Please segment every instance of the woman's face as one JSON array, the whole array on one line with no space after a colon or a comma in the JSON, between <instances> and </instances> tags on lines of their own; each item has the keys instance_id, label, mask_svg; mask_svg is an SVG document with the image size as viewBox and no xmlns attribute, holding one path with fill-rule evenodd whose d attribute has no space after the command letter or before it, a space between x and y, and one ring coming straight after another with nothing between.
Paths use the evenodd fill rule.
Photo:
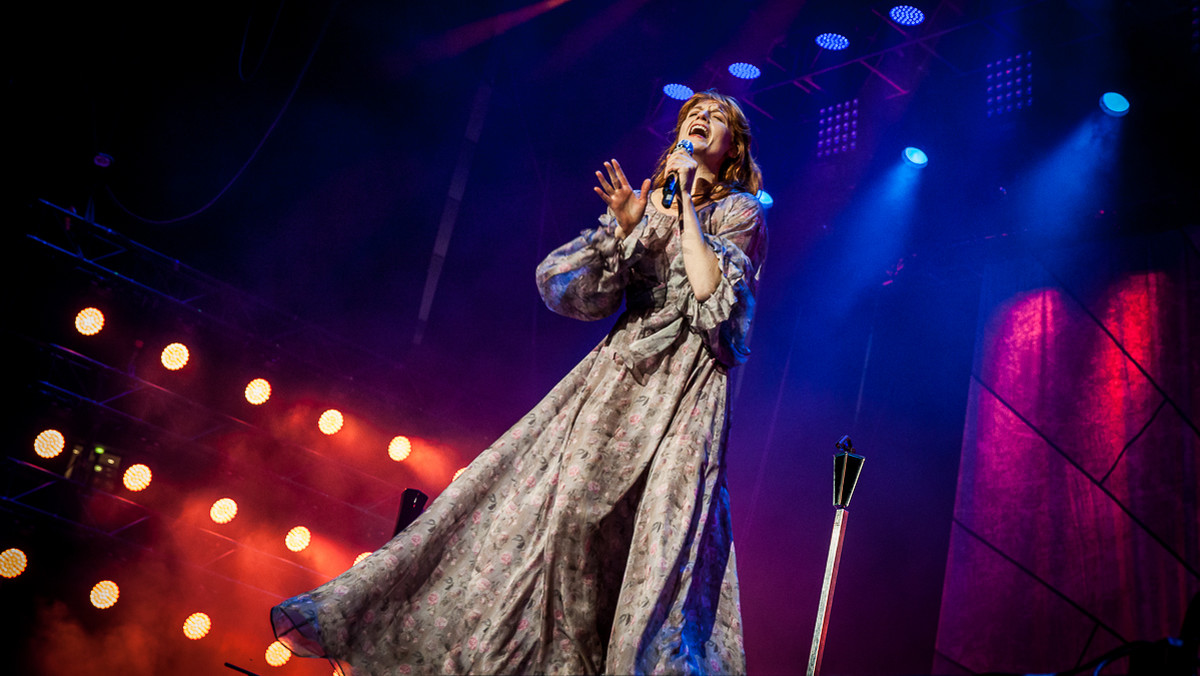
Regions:
<instances>
[{"instance_id":1,"label":"woman's face","mask_svg":"<svg viewBox=\"0 0 1200 676\"><path fill-rule=\"evenodd\" d=\"M721 161L734 151L732 133L728 126L728 115L719 102L711 99L701 99L688 110L679 131L679 140L689 140L694 146L693 156L712 158Z\"/></svg>"}]
</instances>

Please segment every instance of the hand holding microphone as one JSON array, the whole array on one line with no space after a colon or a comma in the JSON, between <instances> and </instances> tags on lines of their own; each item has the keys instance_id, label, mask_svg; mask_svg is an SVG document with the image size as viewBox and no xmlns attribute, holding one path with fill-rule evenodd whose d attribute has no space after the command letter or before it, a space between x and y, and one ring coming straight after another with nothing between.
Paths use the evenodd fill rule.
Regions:
<instances>
[{"instance_id":1,"label":"hand holding microphone","mask_svg":"<svg viewBox=\"0 0 1200 676\"><path fill-rule=\"evenodd\" d=\"M663 187L662 200L664 207L670 208L673 202L675 197L679 192L679 175L678 171L670 171ZM676 145L673 154L678 153L681 149L685 151L689 157L693 154L694 148L692 142L686 139L682 139Z\"/></svg>"}]
</instances>

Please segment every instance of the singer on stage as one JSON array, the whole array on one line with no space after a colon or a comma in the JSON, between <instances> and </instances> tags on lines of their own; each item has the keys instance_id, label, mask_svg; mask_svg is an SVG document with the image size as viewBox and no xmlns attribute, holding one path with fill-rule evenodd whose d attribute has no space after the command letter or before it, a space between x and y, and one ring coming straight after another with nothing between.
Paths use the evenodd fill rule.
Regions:
<instances>
[{"instance_id":1,"label":"singer on stage","mask_svg":"<svg viewBox=\"0 0 1200 676\"><path fill-rule=\"evenodd\" d=\"M588 321L608 317L626 304L613 329L536 407L479 456L410 526L370 556L334 580L271 609L278 639L299 655L328 657L353 666L355 674L463 673L484 674L742 674L745 665L725 461L729 422L729 371L749 356L745 342L754 311L756 285L767 241L762 205L756 198L762 175L750 152L751 134L737 101L709 90L692 96L680 109L673 137L651 177L634 190L618 161L605 162L596 191L608 207L597 226L549 254L536 270L541 297L554 312Z\"/></svg>"}]
</instances>

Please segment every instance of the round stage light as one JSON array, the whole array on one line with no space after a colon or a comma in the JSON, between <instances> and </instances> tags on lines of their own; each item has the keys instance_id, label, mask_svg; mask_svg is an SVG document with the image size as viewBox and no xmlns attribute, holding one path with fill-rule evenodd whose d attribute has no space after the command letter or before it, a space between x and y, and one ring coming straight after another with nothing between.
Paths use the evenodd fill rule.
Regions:
<instances>
[{"instance_id":1,"label":"round stage light","mask_svg":"<svg viewBox=\"0 0 1200 676\"><path fill-rule=\"evenodd\" d=\"M918 148L909 146L905 148L903 152L904 161L911 166L918 168L924 168L928 162L928 158L925 152Z\"/></svg>"},{"instance_id":2,"label":"round stage light","mask_svg":"<svg viewBox=\"0 0 1200 676\"><path fill-rule=\"evenodd\" d=\"M370 556L372 552L363 552L358 555L354 560L352 565L356 565Z\"/></svg>"},{"instance_id":3,"label":"round stage light","mask_svg":"<svg viewBox=\"0 0 1200 676\"><path fill-rule=\"evenodd\" d=\"M1100 97L1099 103L1100 107L1107 115L1115 117L1120 117L1125 115L1129 112L1130 104L1126 97L1116 92L1107 92Z\"/></svg>"},{"instance_id":4,"label":"round stage light","mask_svg":"<svg viewBox=\"0 0 1200 676\"><path fill-rule=\"evenodd\" d=\"M406 436L397 436L390 441L388 448L388 454L391 459L398 462L404 461L411 454L411 442Z\"/></svg>"},{"instance_id":5,"label":"round stage light","mask_svg":"<svg viewBox=\"0 0 1200 676\"><path fill-rule=\"evenodd\" d=\"M922 23L925 19L924 13L919 9L910 5L896 5L889 12L890 18L897 24L908 26L913 26Z\"/></svg>"},{"instance_id":6,"label":"round stage light","mask_svg":"<svg viewBox=\"0 0 1200 676\"><path fill-rule=\"evenodd\" d=\"M341 412L335 409L329 409L322 413L318 421L318 427L323 434L330 435L336 434L342 429L344 422L344 418Z\"/></svg>"},{"instance_id":7,"label":"round stage light","mask_svg":"<svg viewBox=\"0 0 1200 676\"><path fill-rule=\"evenodd\" d=\"M80 311L75 318L75 328L81 334L87 336L95 335L101 331L104 325L105 318L103 312L91 306Z\"/></svg>"},{"instance_id":8,"label":"round stage light","mask_svg":"<svg viewBox=\"0 0 1200 676\"><path fill-rule=\"evenodd\" d=\"M161 362L166 369L174 371L181 369L188 363L189 357L189 352L187 347L181 343L172 343L163 349L161 356Z\"/></svg>"},{"instance_id":9,"label":"round stage light","mask_svg":"<svg viewBox=\"0 0 1200 676\"><path fill-rule=\"evenodd\" d=\"M769 210L773 205L773 199L771 195L764 190L759 190L756 194L756 196L764 210Z\"/></svg>"},{"instance_id":10,"label":"round stage light","mask_svg":"<svg viewBox=\"0 0 1200 676\"><path fill-rule=\"evenodd\" d=\"M824 49L835 51L843 50L848 48L850 43L847 37L837 33L827 32L816 36L815 41L817 45Z\"/></svg>"},{"instance_id":11,"label":"round stage light","mask_svg":"<svg viewBox=\"0 0 1200 676\"><path fill-rule=\"evenodd\" d=\"M133 492L141 491L149 486L152 480L152 473L149 467L143 464L136 464L128 467L123 476L123 483L126 488Z\"/></svg>"},{"instance_id":12,"label":"round stage light","mask_svg":"<svg viewBox=\"0 0 1200 676\"><path fill-rule=\"evenodd\" d=\"M311 541L311 532L305 526L298 526L291 529L288 533L285 539L285 544L290 551L299 552L307 548Z\"/></svg>"},{"instance_id":13,"label":"round stage light","mask_svg":"<svg viewBox=\"0 0 1200 676\"><path fill-rule=\"evenodd\" d=\"M662 91L667 96L673 99L682 101L690 98L695 93L692 89L686 85L675 83L671 83L664 86Z\"/></svg>"},{"instance_id":14,"label":"round stage light","mask_svg":"<svg viewBox=\"0 0 1200 676\"><path fill-rule=\"evenodd\" d=\"M266 379L258 378L249 382L245 389L245 398L251 404L256 405L260 405L266 402L271 397L271 385Z\"/></svg>"},{"instance_id":15,"label":"round stage light","mask_svg":"<svg viewBox=\"0 0 1200 676\"><path fill-rule=\"evenodd\" d=\"M290 660L292 653L281 643L275 640L267 649L265 653L265 660L270 666L277 667L284 665Z\"/></svg>"},{"instance_id":16,"label":"round stage light","mask_svg":"<svg viewBox=\"0 0 1200 676\"><path fill-rule=\"evenodd\" d=\"M206 636L210 631L212 624L210 617L206 614L202 612L197 612L190 615L185 621L183 625L183 632L186 637L192 640L198 640Z\"/></svg>"},{"instance_id":17,"label":"round stage light","mask_svg":"<svg viewBox=\"0 0 1200 676\"><path fill-rule=\"evenodd\" d=\"M225 524L230 522L237 516L238 507L237 502L230 498L221 498L214 502L210 509L210 517L216 524Z\"/></svg>"},{"instance_id":18,"label":"round stage light","mask_svg":"<svg viewBox=\"0 0 1200 676\"><path fill-rule=\"evenodd\" d=\"M755 79L761 76L761 70L757 67L749 63L741 62L732 63L728 68L728 72L735 77L742 79L751 80Z\"/></svg>"},{"instance_id":19,"label":"round stage light","mask_svg":"<svg viewBox=\"0 0 1200 676\"><path fill-rule=\"evenodd\" d=\"M36 436L34 443L34 449L36 454L40 457L48 459L56 457L61 454L65 447L65 439L62 433L53 429L49 429L43 431Z\"/></svg>"},{"instance_id":20,"label":"round stage light","mask_svg":"<svg viewBox=\"0 0 1200 676\"><path fill-rule=\"evenodd\" d=\"M0 577L9 578L16 578L24 572L28 563L28 559L26 555L22 550L15 548L11 548L0 553Z\"/></svg>"},{"instance_id":21,"label":"round stage light","mask_svg":"<svg viewBox=\"0 0 1200 676\"><path fill-rule=\"evenodd\" d=\"M100 609L107 609L112 607L117 601L119 597L119 586L114 582L107 579L96 584L92 589L90 593L90 600L93 606Z\"/></svg>"},{"instance_id":22,"label":"round stage light","mask_svg":"<svg viewBox=\"0 0 1200 676\"><path fill-rule=\"evenodd\" d=\"M457 480L462 473L466 470L466 467L464 467L459 469L454 473L452 477L452 481Z\"/></svg>"}]
</instances>

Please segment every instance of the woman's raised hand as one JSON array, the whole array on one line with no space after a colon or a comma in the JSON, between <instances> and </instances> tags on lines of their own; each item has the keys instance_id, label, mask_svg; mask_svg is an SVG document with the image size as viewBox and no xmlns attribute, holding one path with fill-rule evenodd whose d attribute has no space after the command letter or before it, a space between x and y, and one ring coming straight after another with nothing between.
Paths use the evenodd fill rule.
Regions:
<instances>
[{"instance_id":1,"label":"woman's raised hand","mask_svg":"<svg viewBox=\"0 0 1200 676\"><path fill-rule=\"evenodd\" d=\"M618 236L622 238L628 236L643 217L650 190L650 179L645 179L642 184L640 195L634 192L617 160L603 162L608 175L607 179L600 171L595 172L600 185L593 189L608 206L617 218L619 230Z\"/></svg>"}]
</instances>

